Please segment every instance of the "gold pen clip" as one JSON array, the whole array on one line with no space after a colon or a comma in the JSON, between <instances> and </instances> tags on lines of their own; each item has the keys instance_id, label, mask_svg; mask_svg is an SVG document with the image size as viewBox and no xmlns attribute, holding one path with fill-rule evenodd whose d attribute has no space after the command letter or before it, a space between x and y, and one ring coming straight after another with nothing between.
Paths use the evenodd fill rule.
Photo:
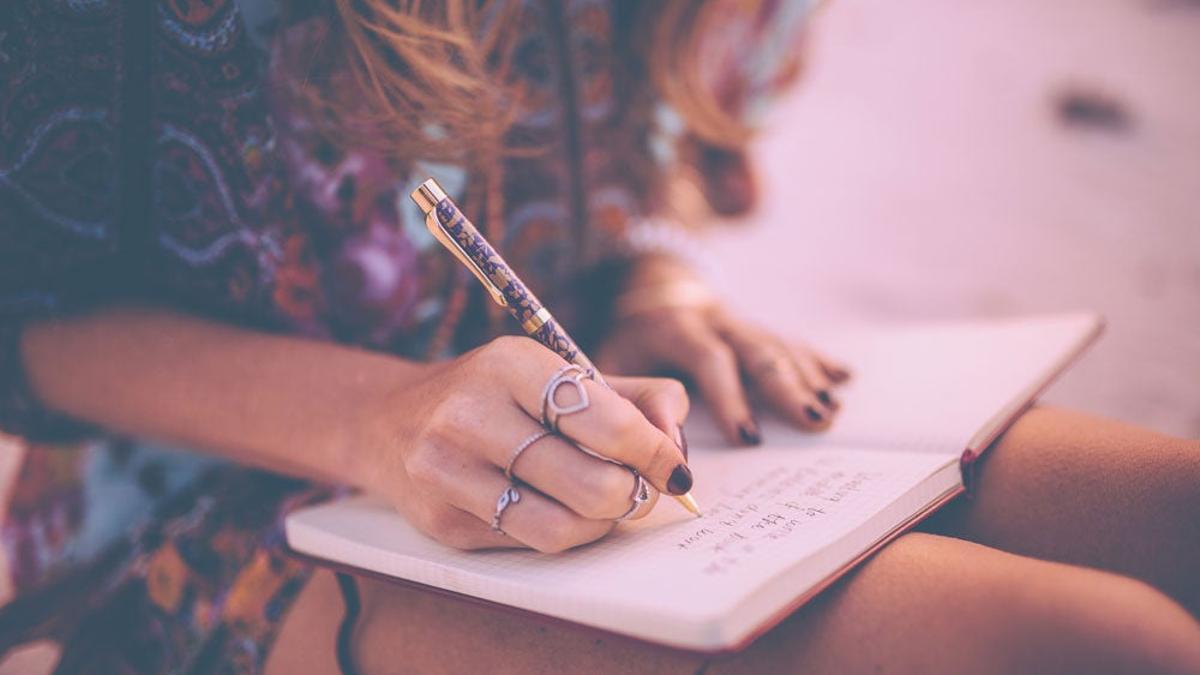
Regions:
<instances>
[{"instance_id":1,"label":"gold pen clip","mask_svg":"<svg viewBox=\"0 0 1200 675\"><path fill-rule=\"evenodd\" d=\"M447 194L434 179L429 178L409 195L426 216L426 225L431 234L472 272L499 306L508 307L508 302L497 286L465 252L456 240L447 233L437 217L436 210L438 203L447 198Z\"/></svg>"}]
</instances>

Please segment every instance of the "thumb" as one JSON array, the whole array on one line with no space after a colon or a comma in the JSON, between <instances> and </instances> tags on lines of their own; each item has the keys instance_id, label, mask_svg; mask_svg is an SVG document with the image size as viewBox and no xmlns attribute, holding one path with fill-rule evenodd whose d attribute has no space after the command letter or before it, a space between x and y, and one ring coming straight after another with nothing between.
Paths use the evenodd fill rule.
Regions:
<instances>
[{"instance_id":1,"label":"thumb","mask_svg":"<svg viewBox=\"0 0 1200 675\"><path fill-rule=\"evenodd\" d=\"M668 378L610 377L606 379L614 391L631 402L639 409L649 422L673 440L687 459L687 445L683 430L683 426L690 408L690 401L684 385L677 380Z\"/></svg>"}]
</instances>

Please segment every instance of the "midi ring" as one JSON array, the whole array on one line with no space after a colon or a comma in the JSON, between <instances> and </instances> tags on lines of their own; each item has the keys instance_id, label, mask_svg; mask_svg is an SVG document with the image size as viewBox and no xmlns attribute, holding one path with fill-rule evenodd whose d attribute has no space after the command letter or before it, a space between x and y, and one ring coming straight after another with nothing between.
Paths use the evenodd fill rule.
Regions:
<instances>
[{"instance_id":1,"label":"midi ring","mask_svg":"<svg viewBox=\"0 0 1200 675\"><path fill-rule=\"evenodd\" d=\"M498 498L495 511L490 524L492 530L501 534L506 534L501 527L501 521L504 511L511 505L520 501L521 496L514 482L509 482Z\"/></svg>"},{"instance_id":2,"label":"midi ring","mask_svg":"<svg viewBox=\"0 0 1200 675\"><path fill-rule=\"evenodd\" d=\"M515 463L522 453L539 440L548 436L552 433L549 429L541 428L536 432L527 437L511 452L504 470L505 477L511 481L513 480L513 468Z\"/></svg>"},{"instance_id":3,"label":"midi ring","mask_svg":"<svg viewBox=\"0 0 1200 675\"><path fill-rule=\"evenodd\" d=\"M752 370L752 375L760 377L770 375L774 375L778 373L781 366L788 360L783 356L776 356L764 359L754 366Z\"/></svg>"},{"instance_id":4,"label":"midi ring","mask_svg":"<svg viewBox=\"0 0 1200 675\"><path fill-rule=\"evenodd\" d=\"M631 495L631 506L624 514L614 520L614 522L621 522L629 518L637 512L643 504L650 500L650 495L648 482L644 478L638 471L631 469L635 480L634 489Z\"/></svg>"},{"instance_id":5,"label":"midi ring","mask_svg":"<svg viewBox=\"0 0 1200 675\"><path fill-rule=\"evenodd\" d=\"M552 432L559 433L558 423L561 416L577 413L587 409L590 404L588 395L583 383L585 379L595 379L595 373L574 364L568 364L555 372L547 382L543 390L541 416L543 425ZM558 391L563 385L572 385L576 390L580 399L576 403L566 406L562 406L557 403L556 398Z\"/></svg>"}]
</instances>

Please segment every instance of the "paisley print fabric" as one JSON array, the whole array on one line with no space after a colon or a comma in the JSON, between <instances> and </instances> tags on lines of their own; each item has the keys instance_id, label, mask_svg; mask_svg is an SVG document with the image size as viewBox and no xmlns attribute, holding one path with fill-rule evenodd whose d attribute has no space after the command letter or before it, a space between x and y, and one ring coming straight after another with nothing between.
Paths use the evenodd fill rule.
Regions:
<instances>
[{"instance_id":1,"label":"paisley print fabric","mask_svg":"<svg viewBox=\"0 0 1200 675\"><path fill-rule=\"evenodd\" d=\"M111 438L39 406L23 372L18 341L23 324L38 317L126 301L159 303L261 330L303 334L423 360L448 356L513 327L479 318L486 303L473 279L436 245L407 196L411 186L432 174L487 232L469 199L476 178L461 168L386 159L369 148L335 147L320 140L309 121L275 94L288 69L288 43L318 40L329 28L322 12L296 25L281 25L271 0L10 0L0 3L0 430L0 452L23 454L16 487L1 513L0 544L16 595L0 609L0 652L32 638L53 638L65 646L61 668L102 672L252 672L260 669L279 622L310 571L283 553L279 517L294 504L335 494L337 489L286 479L183 451ZM656 210L646 186L678 156L679 129L668 111L623 76L621 10L612 0L522 1L523 20L512 72L530 94L512 132L514 139L536 138L546 152L505 160L503 228L489 234L532 290L579 336L579 281L625 255L628 225ZM781 37L743 41L786 51L807 1L746 4L730 14L728 35ZM754 84L737 90L740 107L773 87L772 65L789 59L748 53L718 67Z\"/></svg>"}]
</instances>

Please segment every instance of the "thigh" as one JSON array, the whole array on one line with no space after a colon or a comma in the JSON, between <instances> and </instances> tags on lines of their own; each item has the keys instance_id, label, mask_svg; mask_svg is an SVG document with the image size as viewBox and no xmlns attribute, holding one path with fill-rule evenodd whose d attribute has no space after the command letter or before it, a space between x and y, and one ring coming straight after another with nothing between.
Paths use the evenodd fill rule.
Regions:
<instances>
[{"instance_id":1,"label":"thigh","mask_svg":"<svg viewBox=\"0 0 1200 675\"><path fill-rule=\"evenodd\" d=\"M809 673L1016 673L1200 673L1200 625L1172 600L1144 583L1114 574L1018 556L957 539L914 532L895 541L841 583L811 602L743 654L716 666L710 673L804 672Z\"/></svg>"},{"instance_id":2,"label":"thigh","mask_svg":"<svg viewBox=\"0 0 1200 675\"><path fill-rule=\"evenodd\" d=\"M975 494L944 509L923 528L929 531L961 537L1016 553L1081 565L1093 566L1135 576L1158 586L1200 614L1200 582L1196 578L1200 556L1200 443L1168 437L1131 425L1055 408L1035 408L1026 413L985 453L978 468Z\"/></svg>"},{"instance_id":3,"label":"thigh","mask_svg":"<svg viewBox=\"0 0 1200 675\"><path fill-rule=\"evenodd\" d=\"M637 673L886 672L903 673L952 672L1188 672L1200 666L1200 627L1168 598L1141 583L1111 574L1024 558L955 539L914 533L901 538L741 654L713 661L695 656L387 584L365 583L364 617L356 636L356 652L364 673ZM268 672L336 672L332 648L341 605L330 575L323 573L307 588L290 614L268 664Z\"/></svg>"},{"instance_id":4,"label":"thigh","mask_svg":"<svg viewBox=\"0 0 1200 675\"><path fill-rule=\"evenodd\" d=\"M693 673L704 664L702 658L529 615L481 605L395 584L362 579L358 580L363 609L354 635L354 657L362 675L486 673L490 675L556 673ZM332 574L318 571L290 613L267 663L267 675L294 673L336 673L335 634L344 608Z\"/></svg>"}]
</instances>

